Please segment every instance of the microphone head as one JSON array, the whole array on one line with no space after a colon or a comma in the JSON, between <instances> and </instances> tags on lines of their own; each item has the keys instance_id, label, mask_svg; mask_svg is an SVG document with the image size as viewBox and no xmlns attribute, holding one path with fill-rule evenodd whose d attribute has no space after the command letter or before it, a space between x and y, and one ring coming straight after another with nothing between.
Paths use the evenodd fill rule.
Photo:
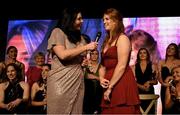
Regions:
<instances>
[{"instance_id":1,"label":"microphone head","mask_svg":"<svg viewBox=\"0 0 180 115\"><path fill-rule=\"evenodd\" d=\"M96 36L96 37L95 41L98 42L101 36L102 32L98 32Z\"/></svg>"}]
</instances>

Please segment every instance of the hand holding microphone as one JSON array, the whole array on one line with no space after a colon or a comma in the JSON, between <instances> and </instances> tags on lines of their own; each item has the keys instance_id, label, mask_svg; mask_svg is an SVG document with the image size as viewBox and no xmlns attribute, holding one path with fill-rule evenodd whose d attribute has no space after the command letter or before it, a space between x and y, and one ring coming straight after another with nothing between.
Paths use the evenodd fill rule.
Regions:
<instances>
[{"instance_id":1,"label":"hand holding microphone","mask_svg":"<svg viewBox=\"0 0 180 115\"><path fill-rule=\"evenodd\" d=\"M98 42L101 36L101 32L98 32L96 36L95 42Z\"/></svg>"},{"instance_id":2,"label":"hand holding microphone","mask_svg":"<svg viewBox=\"0 0 180 115\"><path fill-rule=\"evenodd\" d=\"M90 43L91 45L92 43L92 48L90 49L88 49L87 54L86 58L87 56L87 59L90 59L90 53L91 51L89 50L93 50L97 48L98 44L98 42L101 36L101 32L98 32L96 36L95 41ZM94 47L93 48L93 46L94 46Z\"/></svg>"},{"instance_id":3,"label":"hand holding microphone","mask_svg":"<svg viewBox=\"0 0 180 115\"><path fill-rule=\"evenodd\" d=\"M96 37L95 41L88 44L87 45L87 50L93 50L97 48L98 42L101 36L101 32L98 32L96 36Z\"/></svg>"}]
</instances>

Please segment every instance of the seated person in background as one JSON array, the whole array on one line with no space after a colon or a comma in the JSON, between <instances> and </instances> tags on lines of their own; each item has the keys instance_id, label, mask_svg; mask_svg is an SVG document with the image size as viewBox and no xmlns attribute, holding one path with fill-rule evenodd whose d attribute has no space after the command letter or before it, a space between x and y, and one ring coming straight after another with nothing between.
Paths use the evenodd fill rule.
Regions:
<instances>
[{"instance_id":1,"label":"seated person in background","mask_svg":"<svg viewBox=\"0 0 180 115\"><path fill-rule=\"evenodd\" d=\"M7 114L11 114L26 113L27 104L29 97L29 85L20 79L22 78L21 75L22 75L19 71L19 69L16 64L12 63L11 63L7 65L5 69L5 73L6 73L4 78L5 78L3 83L0 84L0 113Z\"/></svg>"},{"instance_id":2,"label":"seated person in background","mask_svg":"<svg viewBox=\"0 0 180 115\"><path fill-rule=\"evenodd\" d=\"M167 88L166 89L165 102L165 106L166 112L167 110L169 114L180 114L180 65L177 66L172 69L172 76L167 77L165 81L165 82L169 84Z\"/></svg>"},{"instance_id":3,"label":"seated person in background","mask_svg":"<svg viewBox=\"0 0 180 115\"><path fill-rule=\"evenodd\" d=\"M25 80L25 65L21 62L16 59L18 54L18 51L16 47L14 46L9 46L7 50L7 53L6 58L4 62L0 62L0 76L1 74L0 78L0 82L2 82L3 76L4 75L2 75L4 70L6 66L7 65L11 63L14 63L21 69L19 70L22 75L20 76L23 77L19 79Z\"/></svg>"},{"instance_id":4,"label":"seated person in background","mask_svg":"<svg viewBox=\"0 0 180 115\"><path fill-rule=\"evenodd\" d=\"M171 74L172 68L178 65L180 65L180 61L178 53L178 48L177 44L173 43L171 43L171 45L170 43L166 49L166 54L165 59L160 60L158 64L158 66L159 74L158 79L161 84L161 90L160 95L161 93L162 109L162 114L167 114L167 112L165 108L165 96L166 88L168 85L165 81L165 80L168 76L172 76Z\"/></svg>"},{"instance_id":5,"label":"seated person in background","mask_svg":"<svg viewBox=\"0 0 180 115\"><path fill-rule=\"evenodd\" d=\"M42 66L45 62L45 56L42 52L38 52L35 56L34 58L35 64L35 66L30 66L27 71L26 73L27 79L27 81L30 87L31 88L34 82L38 81L39 78L41 78Z\"/></svg>"},{"instance_id":6,"label":"seated person in background","mask_svg":"<svg viewBox=\"0 0 180 115\"><path fill-rule=\"evenodd\" d=\"M93 113L95 114L100 113L101 109L100 110L100 106L102 95L102 87L100 85L98 69L99 69L99 53L97 49L96 50L92 50L90 53L90 58L87 63L85 72L85 91L83 110L84 114L93 114Z\"/></svg>"},{"instance_id":7,"label":"seated person in background","mask_svg":"<svg viewBox=\"0 0 180 115\"><path fill-rule=\"evenodd\" d=\"M41 77L37 82L33 83L31 91L31 104L32 106L30 110L30 113L37 114L45 114L47 113L47 109L46 104L47 106L46 97L47 84L46 82L48 75L48 73L51 68L50 64L43 64L42 66L42 70Z\"/></svg>"},{"instance_id":8,"label":"seated person in background","mask_svg":"<svg viewBox=\"0 0 180 115\"><path fill-rule=\"evenodd\" d=\"M132 69L135 75L138 87L139 93L140 94L155 94L153 85L156 85L158 83L157 80L158 71L157 69L157 65L152 63L150 59L150 56L148 50L145 48L140 48L137 54L137 58L136 63L133 67L132 65ZM141 99L141 106L143 109L144 111L147 108L151 101L152 100L144 100L142 101ZM149 113L151 114L154 114L155 112L154 108L153 107Z\"/></svg>"}]
</instances>

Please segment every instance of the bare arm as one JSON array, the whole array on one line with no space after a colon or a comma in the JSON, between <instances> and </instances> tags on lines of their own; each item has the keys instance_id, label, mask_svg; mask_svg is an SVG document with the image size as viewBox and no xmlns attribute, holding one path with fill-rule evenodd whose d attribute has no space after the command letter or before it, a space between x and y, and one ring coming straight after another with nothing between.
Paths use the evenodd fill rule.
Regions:
<instances>
[{"instance_id":1,"label":"bare arm","mask_svg":"<svg viewBox=\"0 0 180 115\"><path fill-rule=\"evenodd\" d=\"M109 84L109 80L108 80L104 78L106 70L104 66L100 65L99 72L100 83L103 88L107 88Z\"/></svg>"},{"instance_id":2,"label":"bare arm","mask_svg":"<svg viewBox=\"0 0 180 115\"><path fill-rule=\"evenodd\" d=\"M130 52L131 48L130 42L128 38L127 37L123 35L123 36L120 37L117 42L117 46L118 62L113 73L113 75L109 83L109 85L107 89L104 93L104 100L110 101L110 95L114 86L121 78L124 73L127 66Z\"/></svg>"},{"instance_id":3,"label":"bare arm","mask_svg":"<svg viewBox=\"0 0 180 115\"><path fill-rule=\"evenodd\" d=\"M156 75L154 77L156 78L151 80L148 82L152 85L155 85L159 82L157 81L159 74L157 65L153 64L152 65L152 72ZM152 77L153 77L153 76L152 75Z\"/></svg>"},{"instance_id":4,"label":"bare arm","mask_svg":"<svg viewBox=\"0 0 180 115\"><path fill-rule=\"evenodd\" d=\"M66 47L62 45L57 45L53 47L53 49L55 53L59 58L63 60L70 59L74 57L87 50L92 50L96 48L97 46L97 42L90 42L92 43L82 46L81 46L74 48L70 49L66 49Z\"/></svg>"},{"instance_id":5,"label":"bare arm","mask_svg":"<svg viewBox=\"0 0 180 115\"><path fill-rule=\"evenodd\" d=\"M31 104L34 106L39 106L46 105L46 101L34 101L35 96L38 90L38 84L36 82L32 85L31 96L31 101L32 99Z\"/></svg>"},{"instance_id":6,"label":"bare arm","mask_svg":"<svg viewBox=\"0 0 180 115\"><path fill-rule=\"evenodd\" d=\"M127 37L123 35L123 36L120 37L117 42L117 50L118 58L118 62L116 66L112 77L110 81L108 89L109 87L110 89L114 87L114 86L121 78L123 74L124 73L127 66L130 52L131 48L130 42L128 38Z\"/></svg>"},{"instance_id":7,"label":"bare arm","mask_svg":"<svg viewBox=\"0 0 180 115\"><path fill-rule=\"evenodd\" d=\"M21 102L27 102L29 98L29 87L28 83L26 83L23 81L21 81L20 84L24 91L23 94L23 98L21 99L19 98L15 100L18 104Z\"/></svg>"},{"instance_id":8,"label":"bare arm","mask_svg":"<svg viewBox=\"0 0 180 115\"><path fill-rule=\"evenodd\" d=\"M161 69L163 61L161 59L158 64L158 80L163 86L164 82L162 79L161 73Z\"/></svg>"},{"instance_id":9,"label":"bare arm","mask_svg":"<svg viewBox=\"0 0 180 115\"><path fill-rule=\"evenodd\" d=\"M0 86L0 108L8 109L7 108L7 104L4 104L4 86L5 88L4 83L1 83Z\"/></svg>"},{"instance_id":10,"label":"bare arm","mask_svg":"<svg viewBox=\"0 0 180 115\"><path fill-rule=\"evenodd\" d=\"M171 108L171 107L173 103L171 98L170 87L168 87L166 88L165 97L165 108L167 109Z\"/></svg>"}]
</instances>

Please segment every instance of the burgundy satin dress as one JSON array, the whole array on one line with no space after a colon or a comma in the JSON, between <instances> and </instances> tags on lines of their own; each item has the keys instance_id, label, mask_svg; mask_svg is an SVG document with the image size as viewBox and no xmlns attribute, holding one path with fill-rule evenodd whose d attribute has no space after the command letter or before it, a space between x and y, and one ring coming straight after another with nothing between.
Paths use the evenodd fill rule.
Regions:
<instances>
[{"instance_id":1,"label":"burgundy satin dress","mask_svg":"<svg viewBox=\"0 0 180 115\"><path fill-rule=\"evenodd\" d=\"M102 114L139 114L140 112L139 106L140 102L139 97L137 85L134 75L130 67L128 66L125 71L123 75L119 81L116 84L113 89L111 93L110 102L108 102L103 99L102 100L101 106L102 108ZM118 61L117 56L117 48L116 46L112 46L103 54L102 55L102 61L103 65L106 67L105 79L111 80L113 73Z\"/></svg>"}]
</instances>

